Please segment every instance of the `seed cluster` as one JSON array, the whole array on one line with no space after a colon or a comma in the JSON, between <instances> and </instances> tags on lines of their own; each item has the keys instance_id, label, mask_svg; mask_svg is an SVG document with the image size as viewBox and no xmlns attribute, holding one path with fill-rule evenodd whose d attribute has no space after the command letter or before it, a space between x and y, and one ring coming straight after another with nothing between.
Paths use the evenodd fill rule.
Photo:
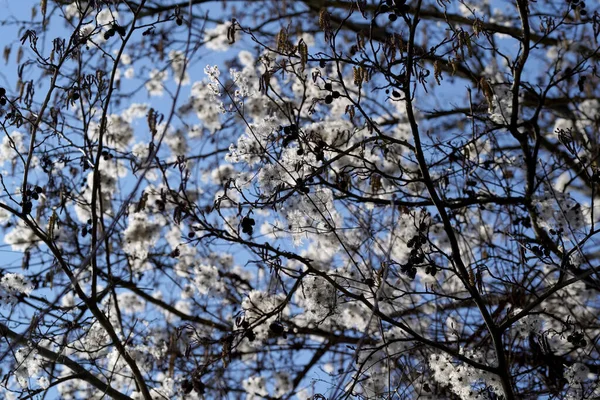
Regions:
<instances>
[{"instance_id":1,"label":"seed cluster","mask_svg":"<svg viewBox=\"0 0 600 400\"><path fill-rule=\"evenodd\" d=\"M242 232L252 236L253 232L255 224L255 220L252 218L245 216L242 220L241 224L242 228Z\"/></svg>"},{"instance_id":2,"label":"seed cluster","mask_svg":"<svg viewBox=\"0 0 600 400\"><path fill-rule=\"evenodd\" d=\"M382 5L380 9L382 13L389 13L388 16L389 20L392 22L396 21L398 17L405 15L409 11L409 7L406 4L406 0L386 0L386 3Z\"/></svg>"}]
</instances>

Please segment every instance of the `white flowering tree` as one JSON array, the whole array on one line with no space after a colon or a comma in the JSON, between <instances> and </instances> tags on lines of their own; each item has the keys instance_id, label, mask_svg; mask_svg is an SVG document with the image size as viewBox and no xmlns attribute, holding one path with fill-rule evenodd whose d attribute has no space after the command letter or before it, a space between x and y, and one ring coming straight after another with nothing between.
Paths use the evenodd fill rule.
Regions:
<instances>
[{"instance_id":1,"label":"white flowering tree","mask_svg":"<svg viewBox=\"0 0 600 400\"><path fill-rule=\"evenodd\" d=\"M0 210L5 256L0 268L0 397L6 399L506 399L595 399L600 397L600 252L598 191L600 187L599 12L597 3L571 0L296 0L215 1L201 0L32 0L31 17L1 16L3 25L19 31L18 37L3 36L5 71L0 96Z\"/></svg>"}]
</instances>

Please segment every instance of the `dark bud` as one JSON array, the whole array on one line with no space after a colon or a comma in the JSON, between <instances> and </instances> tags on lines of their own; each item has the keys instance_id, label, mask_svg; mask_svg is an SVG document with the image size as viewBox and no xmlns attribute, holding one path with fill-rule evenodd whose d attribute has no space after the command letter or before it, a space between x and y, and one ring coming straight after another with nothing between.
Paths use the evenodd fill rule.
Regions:
<instances>
[{"instance_id":1,"label":"dark bud","mask_svg":"<svg viewBox=\"0 0 600 400\"><path fill-rule=\"evenodd\" d=\"M326 61L324 60L320 60L319 65L321 68L325 68L326 66Z\"/></svg>"},{"instance_id":2,"label":"dark bud","mask_svg":"<svg viewBox=\"0 0 600 400\"><path fill-rule=\"evenodd\" d=\"M242 220L241 224L242 228L242 232L252 236L253 233L253 227L255 224L255 220L251 218L245 216Z\"/></svg>"},{"instance_id":3,"label":"dark bud","mask_svg":"<svg viewBox=\"0 0 600 400\"><path fill-rule=\"evenodd\" d=\"M119 25L115 25L114 30L122 37L126 35L126 31L125 27Z\"/></svg>"},{"instance_id":4,"label":"dark bud","mask_svg":"<svg viewBox=\"0 0 600 400\"><path fill-rule=\"evenodd\" d=\"M0 97L4 97L6 94L6 89L2 87L0 87Z\"/></svg>"},{"instance_id":5,"label":"dark bud","mask_svg":"<svg viewBox=\"0 0 600 400\"><path fill-rule=\"evenodd\" d=\"M31 198L35 200L39 200L39 194L35 192L31 194Z\"/></svg>"},{"instance_id":6,"label":"dark bud","mask_svg":"<svg viewBox=\"0 0 600 400\"><path fill-rule=\"evenodd\" d=\"M315 156L317 161L324 161L324 152L322 150L318 150L320 151L316 152Z\"/></svg>"},{"instance_id":7,"label":"dark bud","mask_svg":"<svg viewBox=\"0 0 600 400\"><path fill-rule=\"evenodd\" d=\"M402 5L398 7L395 12L397 16L400 16L405 14L409 11L409 7L406 5Z\"/></svg>"},{"instance_id":8,"label":"dark bud","mask_svg":"<svg viewBox=\"0 0 600 400\"><path fill-rule=\"evenodd\" d=\"M332 84L330 83L325 83L324 88L329 91L333 90L332 89Z\"/></svg>"},{"instance_id":9,"label":"dark bud","mask_svg":"<svg viewBox=\"0 0 600 400\"><path fill-rule=\"evenodd\" d=\"M252 342L256 339L255 332L254 334L253 330L248 330L245 335L251 343Z\"/></svg>"},{"instance_id":10,"label":"dark bud","mask_svg":"<svg viewBox=\"0 0 600 400\"><path fill-rule=\"evenodd\" d=\"M435 276L437 274L438 270L436 266L431 265L426 268L426 273L432 276Z\"/></svg>"},{"instance_id":11,"label":"dark bud","mask_svg":"<svg viewBox=\"0 0 600 400\"><path fill-rule=\"evenodd\" d=\"M400 93L397 91L393 91L392 94L393 97L400 97Z\"/></svg>"},{"instance_id":12,"label":"dark bud","mask_svg":"<svg viewBox=\"0 0 600 400\"><path fill-rule=\"evenodd\" d=\"M191 393L194 388L192 383L191 381L186 379L186 380L182 382L182 386L181 387L184 394L188 394Z\"/></svg>"},{"instance_id":13,"label":"dark bud","mask_svg":"<svg viewBox=\"0 0 600 400\"><path fill-rule=\"evenodd\" d=\"M339 91L333 91L332 93L332 97L335 99L339 98L340 96L340 95Z\"/></svg>"},{"instance_id":14,"label":"dark bud","mask_svg":"<svg viewBox=\"0 0 600 400\"><path fill-rule=\"evenodd\" d=\"M299 148L296 153L298 154L296 155L302 156L304 154L304 150L301 148Z\"/></svg>"},{"instance_id":15,"label":"dark bud","mask_svg":"<svg viewBox=\"0 0 600 400\"><path fill-rule=\"evenodd\" d=\"M37 186L35 188L35 192L39 194L40 194L44 191L43 190L41 187Z\"/></svg>"},{"instance_id":16,"label":"dark bud","mask_svg":"<svg viewBox=\"0 0 600 400\"><path fill-rule=\"evenodd\" d=\"M201 380L199 379L195 379L193 383L193 387L195 391L199 394L203 395L205 392L205 386Z\"/></svg>"},{"instance_id":17,"label":"dark bud","mask_svg":"<svg viewBox=\"0 0 600 400\"><path fill-rule=\"evenodd\" d=\"M578 80L577 84L579 89L579 91L583 92L585 87L586 76L581 76Z\"/></svg>"},{"instance_id":18,"label":"dark bud","mask_svg":"<svg viewBox=\"0 0 600 400\"><path fill-rule=\"evenodd\" d=\"M272 322L269 326L269 328L273 335L278 336L282 335L284 332L284 328L282 324L280 322L276 321L274 322Z\"/></svg>"},{"instance_id":19,"label":"dark bud","mask_svg":"<svg viewBox=\"0 0 600 400\"><path fill-rule=\"evenodd\" d=\"M189 237L187 238L191 238L190 239L195 237L195 233L194 231L190 231L187 236Z\"/></svg>"},{"instance_id":20,"label":"dark bud","mask_svg":"<svg viewBox=\"0 0 600 400\"><path fill-rule=\"evenodd\" d=\"M327 104L331 104L333 101L333 96L331 95L327 95L325 98L325 103Z\"/></svg>"},{"instance_id":21,"label":"dark bud","mask_svg":"<svg viewBox=\"0 0 600 400\"><path fill-rule=\"evenodd\" d=\"M104 35L104 39L107 40L114 36L115 32L114 28L111 28L105 32Z\"/></svg>"},{"instance_id":22,"label":"dark bud","mask_svg":"<svg viewBox=\"0 0 600 400\"><path fill-rule=\"evenodd\" d=\"M393 22L397 20L397 16L394 14L389 14L389 16L388 17L391 22Z\"/></svg>"},{"instance_id":23,"label":"dark bud","mask_svg":"<svg viewBox=\"0 0 600 400\"><path fill-rule=\"evenodd\" d=\"M93 219L88 219L87 222L88 225L91 225L93 221L91 220Z\"/></svg>"},{"instance_id":24,"label":"dark bud","mask_svg":"<svg viewBox=\"0 0 600 400\"><path fill-rule=\"evenodd\" d=\"M5 106L7 103L7 101L5 97L1 97L3 98L0 98L0 104L1 106Z\"/></svg>"},{"instance_id":25,"label":"dark bud","mask_svg":"<svg viewBox=\"0 0 600 400\"><path fill-rule=\"evenodd\" d=\"M416 276L417 271L415 267L413 267L408 270L407 274L411 280L414 280Z\"/></svg>"},{"instance_id":26,"label":"dark bud","mask_svg":"<svg viewBox=\"0 0 600 400\"><path fill-rule=\"evenodd\" d=\"M176 23L179 27L180 26L183 24L183 20L180 18L176 18Z\"/></svg>"},{"instance_id":27,"label":"dark bud","mask_svg":"<svg viewBox=\"0 0 600 400\"><path fill-rule=\"evenodd\" d=\"M87 235L88 231L87 227L83 227L81 234L83 238L84 237Z\"/></svg>"},{"instance_id":28,"label":"dark bud","mask_svg":"<svg viewBox=\"0 0 600 400\"><path fill-rule=\"evenodd\" d=\"M80 97L79 93L75 92L73 92L71 96L71 99L74 101L78 100Z\"/></svg>"}]
</instances>

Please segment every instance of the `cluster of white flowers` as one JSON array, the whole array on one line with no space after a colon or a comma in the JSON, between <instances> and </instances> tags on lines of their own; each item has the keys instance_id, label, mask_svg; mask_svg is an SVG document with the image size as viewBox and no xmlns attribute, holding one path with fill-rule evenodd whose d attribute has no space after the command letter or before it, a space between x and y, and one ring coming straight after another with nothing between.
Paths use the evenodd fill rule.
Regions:
<instances>
[{"instance_id":1,"label":"cluster of white flowers","mask_svg":"<svg viewBox=\"0 0 600 400\"><path fill-rule=\"evenodd\" d=\"M225 290L225 285L219 276L219 273L216 267L212 265L198 264L193 267L194 280L193 280L195 289L202 295L213 295L221 292Z\"/></svg>"},{"instance_id":2,"label":"cluster of white flowers","mask_svg":"<svg viewBox=\"0 0 600 400\"><path fill-rule=\"evenodd\" d=\"M4 164L6 161L10 161L15 162L18 158L17 154L22 154L25 148L23 141L23 134L17 131L13 131L13 132L4 136L0 145L0 165Z\"/></svg>"},{"instance_id":3,"label":"cluster of white flowers","mask_svg":"<svg viewBox=\"0 0 600 400\"><path fill-rule=\"evenodd\" d=\"M30 379L33 379L39 376L42 371L43 362L43 358L39 356L38 352L34 349L29 347L21 347L14 352L15 360L17 364L17 368L14 372L14 376L19 384L23 389L30 388ZM44 377L40 377L37 381L38 385L43 388L48 386L48 380Z\"/></svg>"},{"instance_id":4,"label":"cluster of white flowers","mask_svg":"<svg viewBox=\"0 0 600 400\"><path fill-rule=\"evenodd\" d=\"M143 260L147 258L148 254L152 248L157 242L162 225L158 222L153 220L147 213L141 211L130 214L128 220L128 226L123 233L123 251L129 256Z\"/></svg>"},{"instance_id":5,"label":"cluster of white flowers","mask_svg":"<svg viewBox=\"0 0 600 400\"><path fill-rule=\"evenodd\" d=\"M539 217L539 223L548 229L561 230L569 234L571 230L576 230L580 229L585 225L587 218L584 214L584 207L575 200L567 193L551 192L547 189L543 195L537 198L536 205Z\"/></svg>"},{"instance_id":6,"label":"cluster of white flowers","mask_svg":"<svg viewBox=\"0 0 600 400\"><path fill-rule=\"evenodd\" d=\"M251 166L260 162L265 155L265 151L270 144L269 139L273 133L279 126L278 120L271 118L264 118L264 119L256 121L247 128L245 133L239 137L236 145L231 144L229 151L225 158L226 162L235 163L242 162Z\"/></svg>"},{"instance_id":7,"label":"cluster of white flowers","mask_svg":"<svg viewBox=\"0 0 600 400\"><path fill-rule=\"evenodd\" d=\"M86 359L93 359L99 356L104 356L108 354L110 350L109 345L111 340L107 332L98 322L95 322L88 326L85 335L76 338L70 342L68 347L65 349L64 354L68 356L75 353L78 357ZM115 324L116 328L119 325Z\"/></svg>"},{"instance_id":8,"label":"cluster of white flowers","mask_svg":"<svg viewBox=\"0 0 600 400\"><path fill-rule=\"evenodd\" d=\"M304 309L304 317L307 322L321 323L330 316L335 315L337 304L337 297L335 288L322 277L314 275L308 275L303 280L301 288L296 293L296 300L299 306Z\"/></svg>"},{"instance_id":9,"label":"cluster of white flowers","mask_svg":"<svg viewBox=\"0 0 600 400\"><path fill-rule=\"evenodd\" d=\"M117 23L119 19L119 12L112 10L108 7L104 7L101 11L97 13L95 23L92 22L84 24L80 27L80 35L89 39L87 45L91 44L98 47L107 41L104 33L113 28L113 24ZM74 17L84 17L90 14L82 15L79 11L94 11L94 7L87 8L88 6L87 2L81 2L79 6L74 2L66 8L67 16Z\"/></svg>"},{"instance_id":10,"label":"cluster of white flowers","mask_svg":"<svg viewBox=\"0 0 600 400\"><path fill-rule=\"evenodd\" d=\"M223 23L221 24L217 24L214 28L206 29L205 34L206 47L211 50L218 51L224 51L228 50L229 46L229 40L227 36L228 30L231 23Z\"/></svg>"},{"instance_id":11,"label":"cluster of white flowers","mask_svg":"<svg viewBox=\"0 0 600 400\"><path fill-rule=\"evenodd\" d=\"M433 374L433 378L442 385L447 386L458 396L463 400L482 400L486 398L481 392L487 387L500 396L504 393L498 376L489 372L478 370L471 366L463 363L455 363L447 353L430 354L429 361L429 366ZM461 352L477 361L482 362L483 358L481 354L474 352L466 352L461 349Z\"/></svg>"},{"instance_id":12,"label":"cluster of white flowers","mask_svg":"<svg viewBox=\"0 0 600 400\"><path fill-rule=\"evenodd\" d=\"M542 318L538 315L529 313L524 317L518 320L514 326L517 332L523 337L527 337L531 333L540 333L543 328L543 322ZM514 316L523 310L519 308L515 308L513 311Z\"/></svg>"},{"instance_id":13,"label":"cluster of white flowers","mask_svg":"<svg viewBox=\"0 0 600 400\"><path fill-rule=\"evenodd\" d=\"M230 71L230 76L234 83L238 88L234 93L234 99L241 102L244 98L252 96L256 93L253 87L253 83L255 83L250 80L255 77L248 74L237 70L233 68Z\"/></svg>"},{"instance_id":14,"label":"cluster of white flowers","mask_svg":"<svg viewBox=\"0 0 600 400\"><path fill-rule=\"evenodd\" d=\"M376 364L365 367L366 371L362 374L355 374L346 387L346 391L348 391L354 386L355 396L359 391L361 395L356 397L360 398L370 399L381 398L385 398L385 396L388 392L388 386L390 382L390 374L386 365L378 361ZM359 382L355 386L354 382Z\"/></svg>"},{"instance_id":15,"label":"cluster of white flowers","mask_svg":"<svg viewBox=\"0 0 600 400\"><path fill-rule=\"evenodd\" d=\"M216 65L213 66L207 65L204 70L204 72L207 76L209 80L208 87L210 90L210 92L215 98L221 94L221 84L219 80L220 74L221 74L218 66Z\"/></svg>"},{"instance_id":16,"label":"cluster of white flowers","mask_svg":"<svg viewBox=\"0 0 600 400\"><path fill-rule=\"evenodd\" d=\"M210 177L213 183L221 185L226 182L230 179L236 177L236 172L234 168L231 164L222 164L212 170L210 174Z\"/></svg>"},{"instance_id":17,"label":"cluster of white flowers","mask_svg":"<svg viewBox=\"0 0 600 400\"><path fill-rule=\"evenodd\" d=\"M187 69L184 73L184 69L186 65L186 58L184 52L175 50L171 50L168 55L168 56L171 61L171 67L173 71L173 76L175 83L183 85L187 85L190 83L190 79ZM183 73L183 79L181 78Z\"/></svg>"},{"instance_id":18,"label":"cluster of white flowers","mask_svg":"<svg viewBox=\"0 0 600 400\"><path fill-rule=\"evenodd\" d=\"M202 122L202 126L212 133L215 133L222 126L220 118L222 114L222 108L219 104L220 102L213 101L214 96L206 81L197 81L192 85L190 97L188 105L184 107L184 111L190 110L195 112L198 118ZM191 138L199 136L200 130L196 132L192 131L189 135Z\"/></svg>"},{"instance_id":19,"label":"cluster of white flowers","mask_svg":"<svg viewBox=\"0 0 600 400\"><path fill-rule=\"evenodd\" d=\"M121 116L116 114L112 114L107 117L106 130L103 137L103 142L106 147L121 151L126 150L133 138L133 129L129 123ZM89 132L91 132L91 140L98 140L100 131L100 125L96 122L91 122L89 126Z\"/></svg>"},{"instance_id":20,"label":"cluster of white flowers","mask_svg":"<svg viewBox=\"0 0 600 400\"><path fill-rule=\"evenodd\" d=\"M31 228L25 224L22 220L19 220L15 226L7 233L4 236L4 242L10 245L13 251L19 251L23 252L27 250L37 243L39 242L39 240Z\"/></svg>"},{"instance_id":21,"label":"cluster of white flowers","mask_svg":"<svg viewBox=\"0 0 600 400\"><path fill-rule=\"evenodd\" d=\"M138 103L132 103L128 108L124 110L121 114L122 119L129 123L131 123L136 119L142 118L146 116L149 109L148 104Z\"/></svg>"},{"instance_id":22,"label":"cluster of white flowers","mask_svg":"<svg viewBox=\"0 0 600 400\"><path fill-rule=\"evenodd\" d=\"M568 382L570 386L578 386L589 379L595 379L596 377L594 374L590 373L589 368L585 364L579 363L574 363L565 370L564 375Z\"/></svg>"},{"instance_id":23,"label":"cluster of white flowers","mask_svg":"<svg viewBox=\"0 0 600 400\"><path fill-rule=\"evenodd\" d=\"M161 361L167 352L167 347L166 343L159 346L140 344L127 348L127 352L135 361L139 368L144 371L151 371L153 367L156 363ZM131 377L131 373L127 363L120 352L115 348L113 348L106 358L108 370L115 371L119 375Z\"/></svg>"},{"instance_id":24,"label":"cluster of white flowers","mask_svg":"<svg viewBox=\"0 0 600 400\"><path fill-rule=\"evenodd\" d=\"M117 300L121 311L126 314L143 313L146 306L146 302L138 296L133 293L129 292L122 292L117 295Z\"/></svg>"},{"instance_id":25,"label":"cluster of white flowers","mask_svg":"<svg viewBox=\"0 0 600 400\"><path fill-rule=\"evenodd\" d=\"M75 0L66 6L64 11L66 19L70 19L81 16L88 8L88 1L84 0Z\"/></svg>"},{"instance_id":26,"label":"cluster of white flowers","mask_svg":"<svg viewBox=\"0 0 600 400\"><path fill-rule=\"evenodd\" d=\"M109 215L112 213L113 196L117 189L117 184L119 180L127 175L127 169L122 161L113 159L106 159L102 157L99 164L100 180L100 191L101 199L104 208L104 212ZM75 204L75 209L78 219L82 222L88 221L91 217L92 189L94 185L94 172L89 172L87 176L87 185L84 189L82 194ZM98 203L101 200L97 198Z\"/></svg>"},{"instance_id":27,"label":"cluster of white flowers","mask_svg":"<svg viewBox=\"0 0 600 400\"><path fill-rule=\"evenodd\" d=\"M513 95L509 84L502 84L494 88L494 93L492 103L488 111L490 115L490 119L497 124L506 124L510 122L512 111L512 107Z\"/></svg>"},{"instance_id":28,"label":"cluster of white flowers","mask_svg":"<svg viewBox=\"0 0 600 400\"><path fill-rule=\"evenodd\" d=\"M263 398L269 394L266 387L266 380L264 377L256 375L257 376L252 376L244 380L242 384L247 394L246 399L249 400L259 399Z\"/></svg>"},{"instance_id":29,"label":"cluster of white flowers","mask_svg":"<svg viewBox=\"0 0 600 400\"><path fill-rule=\"evenodd\" d=\"M168 78L168 71L166 70L161 71L155 68L150 71L149 76L149 80L146 82L145 87L148 92L149 96L162 96L164 92L164 86L163 82L165 82Z\"/></svg>"},{"instance_id":30,"label":"cluster of white flowers","mask_svg":"<svg viewBox=\"0 0 600 400\"><path fill-rule=\"evenodd\" d=\"M242 302L242 308L244 311L244 317L251 325L260 320L260 325L253 329L253 331L257 339L254 343L263 341L269 337L269 325L278 320L278 313L275 313L267 318L266 315L270 314L281 307L285 300L285 296L278 294L270 294L262 291L252 290ZM287 315L289 312L286 305L280 312Z\"/></svg>"},{"instance_id":31,"label":"cluster of white flowers","mask_svg":"<svg viewBox=\"0 0 600 400\"><path fill-rule=\"evenodd\" d=\"M15 273L7 273L0 280L0 306L5 305L16 305L19 295L29 295L33 290L33 286L23 275Z\"/></svg>"},{"instance_id":32,"label":"cluster of white flowers","mask_svg":"<svg viewBox=\"0 0 600 400\"><path fill-rule=\"evenodd\" d=\"M589 368L583 363L576 362L566 368L564 376L569 384L565 399L568 400L585 400L598 399L600 396L600 385L598 381L598 375L590 372ZM588 385L592 385L590 389L588 389Z\"/></svg>"},{"instance_id":33,"label":"cluster of white flowers","mask_svg":"<svg viewBox=\"0 0 600 400\"><path fill-rule=\"evenodd\" d=\"M185 156L189 148L184 132L180 130L174 130L168 129L167 134L164 139L171 152L172 156L167 161L175 161L178 156Z\"/></svg>"},{"instance_id":34,"label":"cluster of white flowers","mask_svg":"<svg viewBox=\"0 0 600 400\"><path fill-rule=\"evenodd\" d=\"M388 358L394 358L398 357L412 347L413 343L408 340L408 336L400 328L394 327L384 332L377 342L372 345L363 347L358 355L356 362L357 367L360 366L361 374L356 374L349 382L359 382L357 386L362 395L366 398L379 398L385 395L395 384L397 376L394 372L387 367L390 365ZM333 366L329 365L328 369L331 373L333 370ZM376 326L374 332L378 331L381 326Z\"/></svg>"}]
</instances>

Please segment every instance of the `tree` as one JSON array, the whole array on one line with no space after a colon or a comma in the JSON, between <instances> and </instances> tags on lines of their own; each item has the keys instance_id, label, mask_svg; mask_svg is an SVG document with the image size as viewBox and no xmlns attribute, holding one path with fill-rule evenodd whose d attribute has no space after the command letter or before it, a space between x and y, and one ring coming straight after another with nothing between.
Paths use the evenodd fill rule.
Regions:
<instances>
[{"instance_id":1,"label":"tree","mask_svg":"<svg viewBox=\"0 0 600 400\"><path fill-rule=\"evenodd\" d=\"M257 1L160 0L42 1L33 3L31 18L5 17L3 24L19 30L19 38L5 38L4 62L17 66L13 84L0 88L3 240L12 252L0 270L0 352L3 398L120 399L232 398L303 399L590 399L599 397L600 292L597 191L600 183L599 8L581 1L345 0Z\"/></svg>"}]
</instances>

